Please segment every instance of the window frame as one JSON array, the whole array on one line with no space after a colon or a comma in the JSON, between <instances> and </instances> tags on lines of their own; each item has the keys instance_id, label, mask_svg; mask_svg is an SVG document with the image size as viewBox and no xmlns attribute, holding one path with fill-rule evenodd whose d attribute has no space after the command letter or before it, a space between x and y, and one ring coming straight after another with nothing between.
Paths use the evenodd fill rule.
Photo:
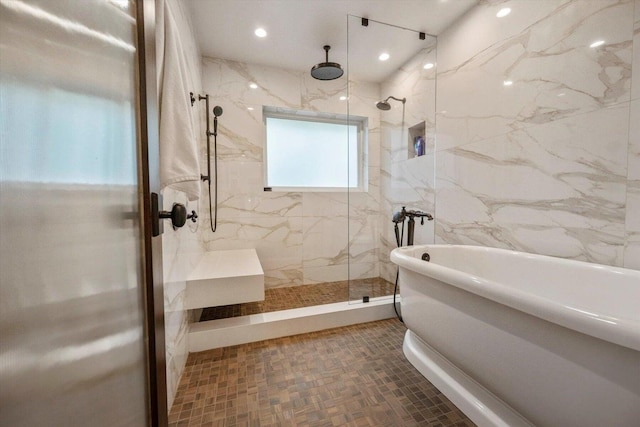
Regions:
<instances>
[{"instance_id":1,"label":"window frame","mask_svg":"<svg viewBox=\"0 0 640 427\"><path fill-rule=\"evenodd\" d=\"M368 191L368 117L351 115L281 108L277 107L263 106L262 118L264 126L263 163L263 179L265 191L282 192L364 192ZM346 126L356 125L357 129L357 152L358 186L332 187L288 186L270 186L268 182L268 159L267 122L268 118L296 121L303 121L332 124L338 124ZM347 131L347 142L350 143L349 139Z\"/></svg>"}]
</instances>

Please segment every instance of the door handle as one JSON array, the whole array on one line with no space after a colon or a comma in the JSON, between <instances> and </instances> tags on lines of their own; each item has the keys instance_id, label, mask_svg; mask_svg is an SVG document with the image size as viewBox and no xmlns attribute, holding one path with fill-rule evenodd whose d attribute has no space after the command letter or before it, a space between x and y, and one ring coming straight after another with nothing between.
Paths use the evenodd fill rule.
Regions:
<instances>
[{"instance_id":1,"label":"door handle","mask_svg":"<svg viewBox=\"0 0 640 427\"><path fill-rule=\"evenodd\" d=\"M186 223L187 219L191 219L195 223L198 217L197 213L192 210L190 214L187 214L186 206L180 203L175 203L170 211L161 211L159 207L161 203L162 197L156 193L152 193L152 213L153 217L152 232L154 237L163 233L163 227L161 219L170 219L174 230L182 227Z\"/></svg>"},{"instance_id":2,"label":"door handle","mask_svg":"<svg viewBox=\"0 0 640 427\"><path fill-rule=\"evenodd\" d=\"M186 207L182 204L178 203L174 203L171 211L160 211L158 216L162 219L170 219L173 227L176 229L182 227L186 222L187 218L192 218L194 222L197 215L193 217L195 214L195 210L191 215L187 215Z\"/></svg>"}]
</instances>

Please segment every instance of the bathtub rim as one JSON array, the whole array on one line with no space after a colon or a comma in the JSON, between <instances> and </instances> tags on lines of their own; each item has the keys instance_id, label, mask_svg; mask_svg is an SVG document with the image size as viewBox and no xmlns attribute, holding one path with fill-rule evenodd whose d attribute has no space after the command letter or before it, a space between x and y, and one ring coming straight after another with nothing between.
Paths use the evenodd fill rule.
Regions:
<instances>
[{"instance_id":1,"label":"bathtub rim","mask_svg":"<svg viewBox=\"0 0 640 427\"><path fill-rule=\"evenodd\" d=\"M416 251L443 248L462 248L476 251L508 253L514 256L538 257L556 263L572 265L582 265L588 268L598 268L605 267L614 271L635 275L640 279L640 273L633 270L553 257L497 248L468 245L453 245L432 244L426 245L407 246L394 249L390 256L392 262L401 267L432 278L493 301L570 329L625 347L640 351L640 321L626 318L614 318L590 312L523 291L497 282L430 262L425 262L412 255ZM402 296L402 283L400 283L400 293Z\"/></svg>"}]
</instances>

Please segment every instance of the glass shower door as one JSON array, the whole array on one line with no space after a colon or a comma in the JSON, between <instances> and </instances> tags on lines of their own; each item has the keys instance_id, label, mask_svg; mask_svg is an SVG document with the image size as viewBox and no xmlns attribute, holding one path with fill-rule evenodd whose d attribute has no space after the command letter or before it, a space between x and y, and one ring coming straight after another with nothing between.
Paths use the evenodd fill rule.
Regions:
<instances>
[{"instance_id":1,"label":"glass shower door","mask_svg":"<svg viewBox=\"0 0 640 427\"><path fill-rule=\"evenodd\" d=\"M147 366L144 321L143 286L138 167L136 3L124 0L100 1L0 1L0 91L1 142L0 173L0 330L2 341L0 355L0 425L63 426L76 425L109 426L149 425Z\"/></svg>"},{"instance_id":2,"label":"glass shower door","mask_svg":"<svg viewBox=\"0 0 640 427\"><path fill-rule=\"evenodd\" d=\"M436 38L420 32L354 16L348 16L348 41L349 115L365 116L369 119L368 141L366 158L368 175L367 191L349 192L349 299L353 302L369 300L393 295L396 277L396 268L390 261L390 252L399 245L409 245L409 229L413 229L413 244L434 243L434 225L425 214L433 214L435 207L435 118ZM390 55L384 62L378 56L384 52ZM397 224L398 240L395 232Z\"/></svg>"}]
</instances>

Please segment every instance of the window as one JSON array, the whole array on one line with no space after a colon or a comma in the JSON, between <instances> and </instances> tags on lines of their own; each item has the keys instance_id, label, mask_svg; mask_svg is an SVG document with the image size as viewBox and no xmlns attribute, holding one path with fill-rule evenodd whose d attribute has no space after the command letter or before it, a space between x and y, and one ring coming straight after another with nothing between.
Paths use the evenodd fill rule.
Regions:
<instances>
[{"instance_id":1,"label":"window","mask_svg":"<svg viewBox=\"0 0 640 427\"><path fill-rule=\"evenodd\" d=\"M263 113L266 129L266 137L264 153L265 163L265 186L277 191L342 191L347 189L366 190L366 154L367 118L334 114L282 109L283 108L263 107Z\"/></svg>"}]
</instances>

